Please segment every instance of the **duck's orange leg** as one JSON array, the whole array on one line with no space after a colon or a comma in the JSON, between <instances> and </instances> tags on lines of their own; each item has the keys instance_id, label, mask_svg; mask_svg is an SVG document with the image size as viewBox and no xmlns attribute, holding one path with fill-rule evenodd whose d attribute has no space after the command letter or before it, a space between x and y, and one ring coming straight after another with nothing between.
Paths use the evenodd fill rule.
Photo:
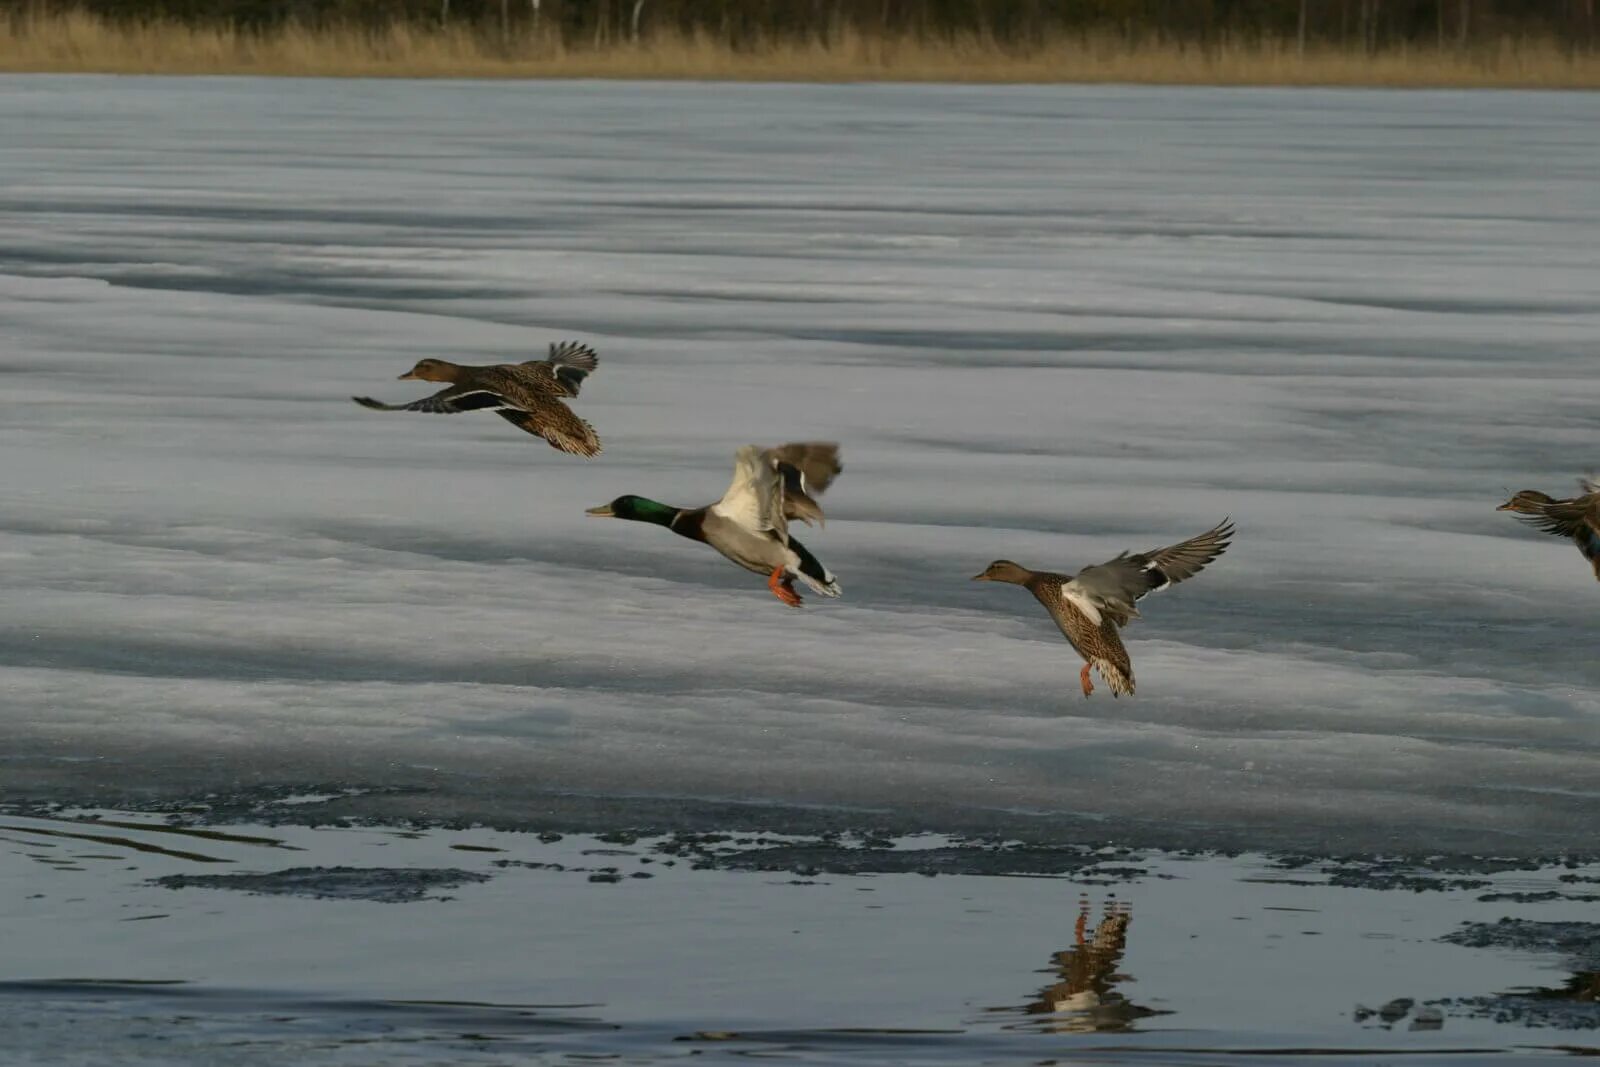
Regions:
<instances>
[{"instance_id":1,"label":"duck's orange leg","mask_svg":"<svg viewBox=\"0 0 1600 1067\"><path fill-rule=\"evenodd\" d=\"M1087 698L1091 695L1094 689L1090 677L1090 669L1091 665L1086 663L1083 667L1080 673L1080 680L1084 696Z\"/></svg>"},{"instance_id":2,"label":"duck's orange leg","mask_svg":"<svg viewBox=\"0 0 1600 1067\"><path fill-rule=\"evenodd\" d=\"M781 566L774 569L769 578L768 584L769 588L778 599L789 606L799 608L802 604L801 597L794 591L792 578L785 577L786 568Z\"/></svg>"}]
</instances>

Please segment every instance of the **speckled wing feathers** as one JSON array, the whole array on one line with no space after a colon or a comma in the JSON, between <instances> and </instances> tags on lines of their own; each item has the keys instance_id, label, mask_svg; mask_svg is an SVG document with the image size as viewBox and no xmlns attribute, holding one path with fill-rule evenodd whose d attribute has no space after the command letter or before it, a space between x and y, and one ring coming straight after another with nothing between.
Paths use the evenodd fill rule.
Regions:
<instances>
[{"instance_id":1,"label":"speckled wing feathers","mask_svg":"<svg viewBox=\"0 0 1600 1067\"><path fill-rule=\"evenodd\" d=\"M541 437L558 450L587 458L598 456L603 450L597 434L592 425L579 417L560 401L552 398L539 406L537 411L506 409L496 411L502 418L528 433Z\"/></svg>"}]
</instances>

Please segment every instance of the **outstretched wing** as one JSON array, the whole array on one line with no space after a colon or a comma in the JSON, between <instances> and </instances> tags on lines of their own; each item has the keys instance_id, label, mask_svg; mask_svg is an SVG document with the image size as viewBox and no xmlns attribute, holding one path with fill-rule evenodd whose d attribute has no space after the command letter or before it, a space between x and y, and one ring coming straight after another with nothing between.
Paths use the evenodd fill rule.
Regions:
<instances>
[{"instance_id":1,"label":"outstretched wing","mask_svg":"<svg viewBox=\"0 0 1600 1067\"><path fill-rule=\"evenodd\" d=\"M768 449L764 456L778 471L782 479L782 507L785 518L820 524L825 522L822 509L813 496L825 491L843 468L838 456L838 444L834 442L795 442Z\"/></svg>"},{"instance_id":2,"label":"outstretched wing","mask_svg":"<svg viewBox=\"0 0 1600 1067\"><path fill-rule=\"evenodd\" d=\"M1221 554L1229 545L1235 529L1230 520L1224 519L1220 524L1205 533L1171 546L1141 554L1135 558L1148 561L1147 565L1165 578L1164 584L1153 587L1158 590L1168 584L1183 581L1197 573Z\"/></svg>"},{"instance_id":3,"label":"outstretched wing","mask_svg":"<svg viewBox=\"0 0 1600 1067\"><path fill-rule=\"evenodd\" d=\"M1063 585L1062 594L1097 622L1102 615L1120 626L1139 616L1136 604L1143 596L1193 576L1215 559L1228 547L1234 528L1227 519L1207 532L1180 543L1145 553L1124 553L1106 563L1085 568Z\"/></svg>"},{"instance_id":4,"label":"outstretched wing","mask_svg":"<svg viewBox=\"0 0 1600 1067\"><path fill-rule=\"evenodd\" d=\"M592 458L602 453L602 446L593 426L576 415L561 401L549 397L533 411L505 409L497 411L500 416L524 431L544 439L554 448L567 453Z\"/></svg>"},{"instance_id":5,"label":"outstretched wing","mask_svg":"<svg viewBox=\"0 0 1600 1067\"><path fill-rule=\"evenodd\" d=\"M563 341L550 344L548 359L527 362L517 365L523 376L537 388L543 388L562 396L577 397L585 378L598 368L598 356L590 346L577 341Z\"/></svg>"},{"instance_id":6,"label":"outstretched wing","mask_svg":"<svg viewBox=\"0 0 1600 1067\"><path fill-rule=\"evenodd\" d=\"M1594 520L1592 510L1582 498L1575 500L1551 501L1537 505L1538 511L1514 514L1516 518L1544 532L1566 538L1578 538L1587 531Z\"/></svg>"},{"instance_id":7,"label":"outstretched wing","mask_svg":"<svg viewBox=\"0 0 1600 1067\"><path fill-rule=\"evenodd\" d=\"M737 450L733 480L721 500L710 506L713 512L752 532L775 532L781 541L788 539L784 509L783 477L768 451L753 445L746 445Z\"/></svg>"},{"instance_id":8,"label":"outstretched wing","mask_svg":"<svg viewBox=\"0 0 1600 1067\"><path fill-rule=\"evenodd\" d=\"M498 393L480 388L452 387L408 404L396 405L386 404L369 397L352 397L353 401L366 408L383 411L405 411L427 413L457 413L486 409L497 410L510 407L505 397Z\"/></svg>"},{"instance_id":9,"label":"outstretched wing","mask_svg":"<svg viewBox=\"0 0 1600 1067\"><path fill-rule=\"evenodd\" d=\"M807 491L814 494L820 494L826 491L834 479L842 470L842 464L839 458L839 445L835 442L798 442L780 445L769 450L776 459L797 469L803 477Z\"/></svg>"}]
</instances>

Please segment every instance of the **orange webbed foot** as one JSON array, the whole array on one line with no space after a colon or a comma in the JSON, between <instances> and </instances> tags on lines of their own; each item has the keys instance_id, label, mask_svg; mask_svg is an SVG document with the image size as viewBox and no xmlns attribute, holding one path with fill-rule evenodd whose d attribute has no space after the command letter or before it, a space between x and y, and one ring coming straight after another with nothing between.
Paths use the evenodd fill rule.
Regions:
<instances>
[{"instance_id":1,"label":"orange webbed foot","mask_svg":"<svg viewBox=\"0 0 1600 1067\"><path fill-rule=\"evenodd\" d=\"M786 567L778 567L770 574L768 584L769 588L778 599L789 606L797 608L801 607L802 603L801 597L794 591L792 579L785 576Z\"/></svg>"},{"instance_id":2,"label":"orange webbed foot","mask_svg":"<svg viewBox=\"0 0 1600 1067\"><path fill-rule=\"evenodd\" d=\"M1090 677L1090 664L1085 664L1080 673L1080 681L1084 695L1087 699L1094 690Z\"/></svg>"}]
</instances>

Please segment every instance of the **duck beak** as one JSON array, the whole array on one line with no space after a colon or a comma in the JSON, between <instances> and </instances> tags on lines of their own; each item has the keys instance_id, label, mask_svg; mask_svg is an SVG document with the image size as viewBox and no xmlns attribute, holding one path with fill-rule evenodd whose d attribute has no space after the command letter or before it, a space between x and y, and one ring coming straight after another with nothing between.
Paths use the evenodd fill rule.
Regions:
<instances>
[{"instance_id":1,"label":"duck beak","mask_svg":"<svg viewBox=\"0 0 1600 1067\"><path fill-rule=\"evenodd\" d=\"M969 580L976 581L991 581L992 579L985 572L974 576Z\"/></svg>"},{"instance_id":2,"label":"duck beak","mask_svg":"<svg viewBox=\"0 0 1600 1067\"><path fill-rule=\"evenodd\" d=\"M1512 510L1512 504L1509 502L1499 506L1494 510L1501 511Z\"/></svg>"},{"instance_id":3,"label":"duck beak","mask_svg":"<svg viewBox=\"0 0 1600 1067\"><path fill-rule=\"evenodd\" d=\"M612 507L608 504L586 509L585 514L594 517L615 517Z\"/></svg>"},{"instance_id":4,"label":"duck beak","mask_svg":"<svg viewBox=\"0 0 1600 1067\"><path fill-rule=\"evenodd\" d=\"M414 371L409 371L399 376L397 380L421 380Z\"/></svg>"}]
</instances>

